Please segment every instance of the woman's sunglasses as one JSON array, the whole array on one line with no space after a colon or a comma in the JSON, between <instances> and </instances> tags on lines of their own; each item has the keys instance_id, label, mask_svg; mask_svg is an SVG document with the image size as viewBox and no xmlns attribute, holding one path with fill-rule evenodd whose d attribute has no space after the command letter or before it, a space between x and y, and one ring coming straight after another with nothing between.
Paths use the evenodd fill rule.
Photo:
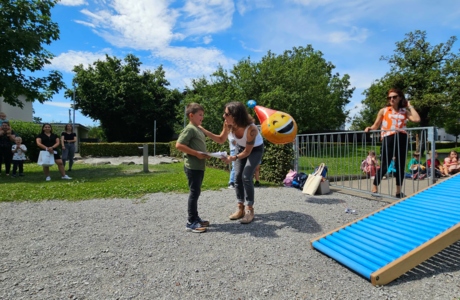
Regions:
<instances>
[{"instance_id":1,"label":"woman's sunglasses","mask_svg":"<svg viewBox=\"0 0 460 300\"><path fill-rule=\"evenodd\" d=\"M397 95L395 96L389 96L388 95L387 100L397 99L398 96Z\"/></svg>"}]
</instances>

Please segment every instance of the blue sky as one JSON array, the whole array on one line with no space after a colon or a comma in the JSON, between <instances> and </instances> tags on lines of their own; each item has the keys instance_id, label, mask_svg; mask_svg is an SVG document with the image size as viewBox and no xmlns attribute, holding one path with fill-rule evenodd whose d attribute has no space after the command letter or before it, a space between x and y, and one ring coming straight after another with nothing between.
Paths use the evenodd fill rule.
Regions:
<instances>
[{"instance_id":1,"label":"blue sky","mask_svg":"<svg viewBox=\"0 0 460 300\"><path fill-rule=\"evenodd\" d=\"M426 30L428 39L432 45L445 42L452 36L460 37L460 0L383 0L379 1L355 0L192 0L184 1L162 0L61 0L52 11L52 18L60 27L60 39L46 48L56 56L47 68L61 71L69 87L73 78L72 67L77 64L87 65L99 59L104 59L106 54L123 59L129 52L140 58L143 68L154 70L161 64L166 72L166 78L173 88L185 89L191 79L211 74L219 64L228 70L241 59L249 57L254 61L258 61L270 51L280 55L286 50L311 44L314 49L322 52L324 58L336 66L335 73L351 75L351 86L356 88L348 108L351 112L351 116L360 110L360 103L363 98L362 93L374 80L382 77L389 69L388 62L379 60L381 56L388 56L394 53L396 42L402 41L407 33L417 30ZM34 105L35 115L48 122L68 122L71 99L64 98L63 91L48 102ZM76 111L75 122L85 125L98 124ZM458 53L460 42L456 42L453 52Z\"/></svg>"}]
</instances>

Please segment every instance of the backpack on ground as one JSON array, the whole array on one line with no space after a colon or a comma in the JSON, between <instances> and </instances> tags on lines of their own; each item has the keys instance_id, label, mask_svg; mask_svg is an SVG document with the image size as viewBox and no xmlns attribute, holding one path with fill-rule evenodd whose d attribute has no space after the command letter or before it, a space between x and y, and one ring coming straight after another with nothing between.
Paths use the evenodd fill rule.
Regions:
<instances>
[{"instance_id":1,"label":"backpack on ground","mask_svg":"<svg viewBox=\"0 0 460 300\"><path fill-rule=\"evenodd\" d=\"M292 182L292 187L294 187L302 190L308 177L309 176L305 173L301 172L299 173L297 173Z\"/></svg>"},{"instance_id":2,"label":"backpack on ground","mask_svg":"<svg viewBox=\"0 0 460 300\"><path fill-rule=\"evenodd\" d=\"M297 174L297 172L291 169L288 173L283 181L284 186L291 187L294 179Z\"/></svg>"}]
</instances>

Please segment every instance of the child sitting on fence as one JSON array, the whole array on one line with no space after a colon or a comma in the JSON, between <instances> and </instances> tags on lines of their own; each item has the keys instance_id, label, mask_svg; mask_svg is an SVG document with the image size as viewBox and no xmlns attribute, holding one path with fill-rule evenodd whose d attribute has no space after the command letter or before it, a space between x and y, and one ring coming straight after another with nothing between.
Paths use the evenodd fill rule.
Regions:
<instances>
[{"instance_id":1,"label":"child sitting on fence","mask_svg":"<svg viewBox=\"0 0 460 300\"><path fill-rule=\"evenodd\" d=\"M372 150L368 152L368 155L366 159L362 161L361 166L361 170L366 174L369 176L374 177L376 173L377 169L379 169L380 168L379 163L376 157L375 151L372 151Z\"/></svg>"}]
</instances>

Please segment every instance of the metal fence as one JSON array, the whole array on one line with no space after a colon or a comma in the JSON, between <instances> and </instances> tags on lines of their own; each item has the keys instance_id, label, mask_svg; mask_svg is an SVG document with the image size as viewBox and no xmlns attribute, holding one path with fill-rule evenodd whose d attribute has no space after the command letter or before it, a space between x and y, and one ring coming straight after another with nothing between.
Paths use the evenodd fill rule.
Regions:
<instances>
[{"instance_id":1,"label":"metal fence","mask_svg":"<svg viewBox=\"0 0 460 300\"><path fill-rule=\"evenodd\" d=\"M325 163L328 168L327 178L331 185L343 189L348 189L375 195L371 191L374 179L372 175L364 173L360 168L362 162L368 155L369 151L375 151L378 162L382 163L381 153L390 151L399 157L406 155L405 170L405 178L401 187L401 191L408 196L432 184L436 181L434 170L435 164L431 163L431 170L423 170L425 176L420 176L407 168L409 162L415 152L419 152L421 164L425 164L427 159L431 158L431 162L435 162L435 127L419 127L404 130L407 134L406 145L401 149L407 149L407 153L399 153L401 147L394 147L394 149L381 149L388 146L382 145L381 136L382 131L378 130L369 132L359 131L338 132L297 135L295 146L295 157L294 166L297 171L309 174L321 163ZM379 175L384 177L378 188L378 196L390 198L395 198L396 185L393 173ZM389 167L390 161L386 166ZM377 172L383 169L379 168Z\"/></svg>"}]
</instances>

